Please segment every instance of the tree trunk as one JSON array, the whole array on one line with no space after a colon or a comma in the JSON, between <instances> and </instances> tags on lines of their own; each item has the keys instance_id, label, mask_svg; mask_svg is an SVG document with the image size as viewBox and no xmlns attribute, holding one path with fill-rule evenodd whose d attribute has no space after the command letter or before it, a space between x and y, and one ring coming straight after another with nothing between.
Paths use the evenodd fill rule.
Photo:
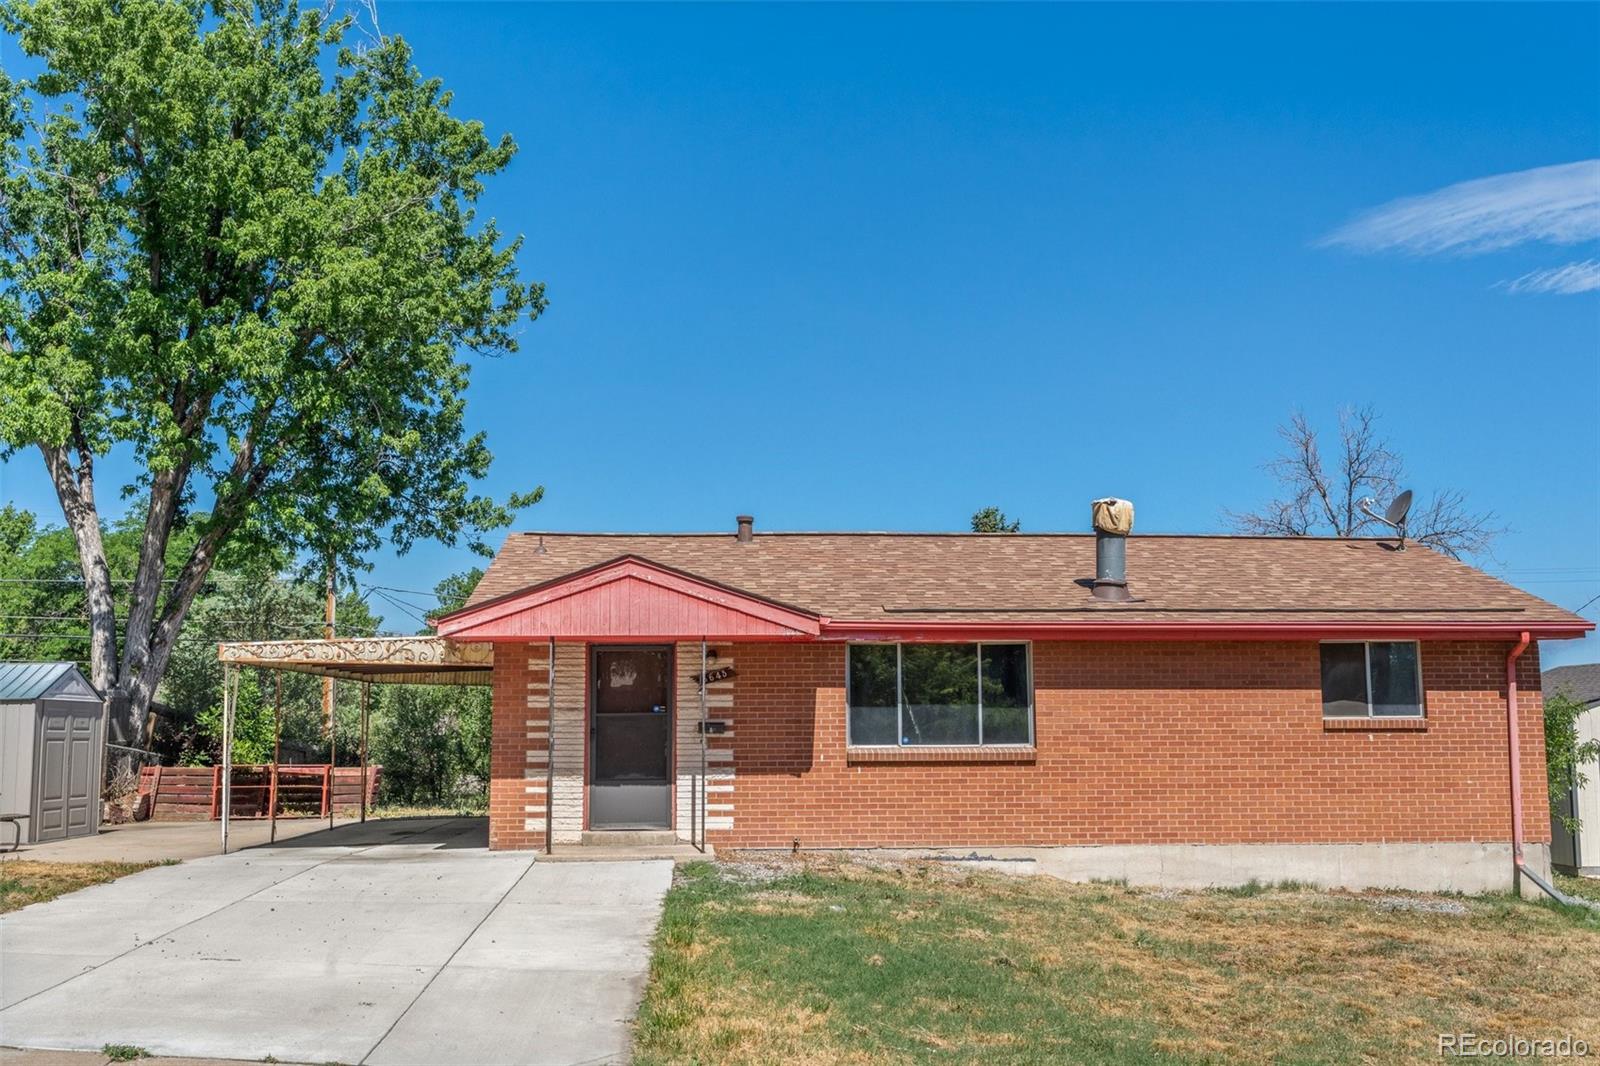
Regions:
<instances>
[{"instance_id":1,"label":"tree trunk","mask_svg":"<svg viewBox=\"0 0 1600 1066\"><path fill-rule=\"evenodd\" d=\"M126 641L144 648L143 659L135 666L126 665L118 678L118 689L128 700L127 713L129 722L142 723L147 716L160 681L169 663L185 618L214 564L221 545L234 528L234 522L225 519L211 527L196 544L163 601L159 620L152 620L151 612L140 617L141 630L134 631L135 612L131 609ZM166 528L158 538L165 544L173 517L170 509L166 514ZM165 573L164 564L158 572Z\"/></svg>"},{"instance_id":2,"label":"tree trunk","mask_svg":"<svg viewBox=\"0 0 1600 1066\"><path fill-rule=\"evenodd\" d=\"M91 681L107 698L112 697L116 679L117 658L116 621L109 567L106 559L100 523L93 495L93 458L81 450L76 470L72 466L66 446L53 447L40 444L40 449L69 527L73 531L85 587L86 604L89 616Z\"/></svg>"},{"instance_id":3,"label":"tree trunk","mask_svg":"<svg viewBox=\"0 0 1600 1066\"><path fill-rule=\"evenodd\" d=\"M141 546L139 568L131 593L120 664L118 659L117 620L100 521L93 497L93 458L86 448L79 448L75 469L66 447L40 447L78 549L89 616L91 680L108 702L108 742L139 747L158 685L168 665L179 632L188 611L213 566L221 543L236 524L241 508L236 505L197 543L168 595L160 596L165 571L165 554L185 473L159 474L154 483Z\"/></svg>"},{"instance_id":4,"label":"tree trunk","mask_svg":"<svg viewBox=\"0 0 1600 1066\"><path fill-rule=\"evenodd\" d=\"M166 551L175 515L175 505L187 473L183 467L173 467L156 474L152 479L151 490L140 548L137 570L129 599L126 627L119 677L126 679L141 676L145 671L151 650L150 639L166 571Z\"/></svg>"}]
</instances>

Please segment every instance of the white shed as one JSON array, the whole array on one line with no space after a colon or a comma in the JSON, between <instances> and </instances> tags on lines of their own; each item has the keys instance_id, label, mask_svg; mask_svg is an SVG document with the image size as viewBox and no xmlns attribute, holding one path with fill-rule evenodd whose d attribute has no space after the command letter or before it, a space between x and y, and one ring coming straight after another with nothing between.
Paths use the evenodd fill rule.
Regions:
<instances>
[{"instance_id":1,"label":"white shed","mask_svg":"<svg viewBox=\"0 0 1600 1066\"><path fill-rule=\"evenodd\" d=\"M102 698L72 663L0 662L0 818L18 820L22 842L40 842L94 834L99 829L103 744ZM0 848L10 843L9 827L0 829Z\"/></svg>"},{"instance_id":2,"label":"white shed","mask_svg":"<svg viewBox=\"0 0 1600 1066\"><path fill-rule=\"evenodd\" d=\"M1551 862L1554 867L1565 872L1600 877L1600 766L1588 764L1581 769L1586 779L1585 784L1573 788L1567 796L1552 796L1557 812L1552 818ZM1562 690L1587 705L1588 710L1577 719L1578 742L1600 740L1600 663L1551 668L1542 674L1542 689L1546 698ZM1577 818L1580 824L1576 833L1568 832L1559 814Z\"/></svg>"}]
</instances>

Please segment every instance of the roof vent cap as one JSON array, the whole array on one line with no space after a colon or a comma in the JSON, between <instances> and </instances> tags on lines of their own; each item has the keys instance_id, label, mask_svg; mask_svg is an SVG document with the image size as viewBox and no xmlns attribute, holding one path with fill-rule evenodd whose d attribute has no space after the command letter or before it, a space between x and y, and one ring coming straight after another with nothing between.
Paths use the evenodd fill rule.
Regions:
<instances>
[{"instance_id":1,"label":"roof vent cap","mask_svg":"<svg viewBox=\"0 0 1600 1066\"><path fill-rule=\"evenodd\" d=\"M1108 497L1092 501L1092 524L1095 531L1124 536L1130 534L1134 521L1134 506L1130 501L1113 497Z\"/></svg>"},{"instance_id":2,"label":"roof vent cap","mask_svg":"<svg viewBox=\"0 0 1600 1066\"><path fill-rule=\"evenodd\" d=\"M737 527L737 541L741 543L750 543L753 538L753 531L754 515L737 515L736 519Z\"/></svg>"}]
</instances>

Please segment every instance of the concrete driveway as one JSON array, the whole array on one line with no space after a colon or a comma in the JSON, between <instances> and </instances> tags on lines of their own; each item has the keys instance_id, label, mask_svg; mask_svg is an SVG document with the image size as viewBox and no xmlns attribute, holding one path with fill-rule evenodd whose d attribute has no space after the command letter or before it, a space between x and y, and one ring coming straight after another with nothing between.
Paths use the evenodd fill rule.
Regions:
<instances>
[{"instance_id":1,"label":"concrete driveway","mask_svg":"<svg viewBox=\"0 0 1600 1066\"><path fill-rule=\"evenodd\" d=\"M625 1061L654 931L673 865L668 861L535 863L531 854L488 852L481 819L415 819L352 825L266 847L145 871L0 918L0 1045L89 1050L108 1044L132 1044L163 1055L311 1062L533 1064Z\"/></svg>"},{"instance_id":2,"label":"concrete driveway","mask_svg":"<svg viewBox=\"0 0 1600 1066\"><path fill-rule=\"evenodd\" d=\"M39 843L22 843L13 857L46 862L148 862L195 859L220 854L220 825L211 821L180 822L150 821L101 826L98 834ZM268 844L269 826L264 820L235 820L230 830L230 851ZM297 837L329 830L327 818L281 818L276 826L279 845ZM335 826L350 826L357 820L341 816ZM0 829L0 841L9 842L5 829Z\"/></svg>"}]
</instances>

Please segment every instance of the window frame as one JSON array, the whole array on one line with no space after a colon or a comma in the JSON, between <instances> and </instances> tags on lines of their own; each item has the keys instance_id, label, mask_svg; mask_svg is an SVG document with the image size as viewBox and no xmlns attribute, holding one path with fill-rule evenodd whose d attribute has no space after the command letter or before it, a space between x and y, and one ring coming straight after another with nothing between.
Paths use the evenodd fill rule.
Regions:
<instances>
[{"instance_id":1,"label":"window frame","mask_svg":"<svg viewBox=\"0 0 1600 1066\"><path fill-rule=\"evenodd\" d=\"M846 711L846 747L856 749L934 751L944 749L970 749L974 747L996 750L1032 750L1035 744L1035 699L1033 642L1026 640L974 641L855 641L847 643L844 686ZM972 644L977 648L976 665L978 708L978 741L974 744L909 744L905 742L904 720L905 708L903 673L904 647L943 644ZM895 744L858 743L853 739L852 708L850 701L851 657L856 647L893 647L896 651L895 675L897 722L896 736L900 738ZM983 681L984 648L992 646L1023 647L1026 659L1027 741L987 742L984 738Z\"/></svg>"},{"instance_id":2,"label":"window frame","mask_svg":"<svg viewBox=\"0 0 1600 1066\"><path fill-rule=\"evenodd\" d=\"M1373 639L1329 639L1318 642L1319 654L1319 694L1322 704L1322 716L1325 721L1414 721L1427 719L1426 690L1423 668L1422 642L1417 640ZM1416 708L1416 713L1379 715L1374 713L1372 696L1373 692L1371 647L1372 643L1397 644L1408 644L1414 648L1416 685ZM1364 656L1364 676L1366 695L1366 715L1328 715L1326 693L1322 691L1320 678L1321 648L1328 645L1362 645Z\"/></svg>"}]
</instances>

